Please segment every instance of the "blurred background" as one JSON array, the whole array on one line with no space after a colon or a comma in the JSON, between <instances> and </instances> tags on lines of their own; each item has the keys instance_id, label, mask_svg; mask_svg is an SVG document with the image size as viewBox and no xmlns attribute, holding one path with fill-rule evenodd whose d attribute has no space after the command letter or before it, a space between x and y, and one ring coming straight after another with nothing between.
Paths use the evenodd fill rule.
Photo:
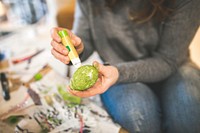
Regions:
<instances>
[{"instance_id":1,"label":"blurred background","mask_svg":"<svg viewBox=\"0 0 200 133\"><path fill-rule=\"evenodd\" d=\"M50 26L59 26L66 27L70 29L72 28L74 9L74 8L76 0L0 0L0 20L1 26L0 24L1 29L1 31L3 27L6 31L6 28L12 29L13 28L19 27L36 24L45 19L45 23L49 25Z\"/></svg>"},{"instance_id":2,"label":"blurred background","mask_svg":"<svg viewBox=\"0 0 200 133\"><path fill-rule=\"evenodd\" d=\"M5 54L12 58L18 57L24 55L28 55L37 49L46 49L51 50L50 41L51 41L50 34L50 28L57 26L64 27L72 30L73 25L74 13L75 4L76 0L0 0L0 55ZM66 73L67 69L65 65L53 58L50 58L52 66L56 68L61 74ZM2 60L0 66L2 69ZM50 50L49 52L50 57Z\"/></svg>"}]
</instances>

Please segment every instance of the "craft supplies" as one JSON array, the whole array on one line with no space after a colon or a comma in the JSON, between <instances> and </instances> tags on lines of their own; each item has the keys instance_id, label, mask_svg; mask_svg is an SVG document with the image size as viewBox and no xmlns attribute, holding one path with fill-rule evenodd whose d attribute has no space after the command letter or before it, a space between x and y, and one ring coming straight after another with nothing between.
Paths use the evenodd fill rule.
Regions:
<instances>
[{"instance_id":1,"label":"craft supplies","mask_svg":"<svg viewBox=\"0 0 200 133\"><path fill-rule=\"evenodd\" d=\"M35 76L34 74L33 78L31 78L28 82L24 83L24 87L25 86L29 88L29 85L34 82L42 79L43 76L49 73L52 69L49 65L50 64L47 64L40 70L39 71Z\"/></svg>"},{"instance_id":2,"label":"craft supplies","mask_svg":"<svg viewBox=\"0 0 200 133\"><path fill-rule=\"evenodd\" d=\"M1 83L2 92L4 100L6 100L6 101L10 99L10 95L9 84L8 79L6 73L0 73L0 77Z\"/></svg>"},{"instance_id":3,"label":"craft supplies","mask_svg":"<svg viewBox=\"0 0 200 133\"><path fill-rule=\"evenodd\" d=\"M1 48L0 51L0 71L4 71L8 69L9 68L11 64L10 59L11 53L9 49L5 48Z\"/></svg>"},{"instance_id":4,"label":"craft supplies","mask_svg":"<svg viewBox=\"0 0 200 133\"><path fill-rule=\"evenodd\" d=\"M70 81L70 87L72 90L83 91L93 86L96 82L98 78L98 72L97 68L91 65L86 65L79 67L75 72L72 77Z\"/></svg>"},{"instance_id":5,"label":"craft supplies","mask_svg":"<svg viewBox=\"0 0 200 133\"><path fill-rule=\"evenodd\" d=\"M58 86L58 91L61 96L66 103L67 101L67 103L72 105L74 104L77 105L75 104L80 104L81 102L81 98L73 95L68 92L61 87L63 86Z\"/></svg>"},{"instance_id":6,"label":"craft supplies","mask_svg":"<svg viewBox=\"0 0 200 133\"><path fill-rule=\"evenodd\" d=\"M42 79L42 77L43 77L41 73L38 73L34 75L35 82L36 81L40 81L38 80Z\"/></svg>"},{"instance_id":7,"label":"craft supplies","mask_svg":"<svg viewBox=\"0 0 200 133\"><path fill-rule=\"evenodd\" d=\"M44 49L40 49L42 50L39 50L33 54L22 58L17 59L13 59L12 62L14 64L20 63L24 61L31 60L31 59L39 54L44 51Z\"/></svg>"},{"instance_id":8,"label":"craft supplies","mask_svg":"<svg viewBox=\"0 0 200 133\"><path fill-rule=\"evenodd\" d=\"M50 95L45 95L44 98L46 102L49 106L52 106L53 105L53 101Z\"/></svg>"},{"instance_id":9,"label":"craft supplies","mask_svg":"<svg viewBox=\"0 0 200 133\"><path fill-rule=\"evenodd\" d=\"M74 47L74 46L71 41L70 37L67 31L66 30L62 30L58 32L58 33L62 40L62 44L68 49L69 53L68 55L73 65L77 68L81 66L81 61L77 52L75 48Z\"/></svg>"}]
</instances>

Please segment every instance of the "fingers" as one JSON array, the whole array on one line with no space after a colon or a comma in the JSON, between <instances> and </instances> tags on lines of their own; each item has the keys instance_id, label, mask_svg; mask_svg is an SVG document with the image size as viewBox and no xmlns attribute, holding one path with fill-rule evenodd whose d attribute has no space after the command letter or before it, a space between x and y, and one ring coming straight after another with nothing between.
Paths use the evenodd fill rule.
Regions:
<instances>
[{"instance_id":1,"label":"fingers","mask_svg":"<svg viewBox=\"0 0 200 133\"><path fill-rule=\"evenodd\" d=\"M93 63L93 67L94 66L98 69L99 73L103 75L105 77L107 77L106 74L107 76L110 71L107 66L105 66L101 64L96 61L94 61Z\"/></svg>"},{"instance_id":2,"label":"fingers","mask_svg":"<svg viewBox=\"0 0 200 133\"><path fill-rule=\"evenodd\" d=\"M58 32L59 30L63 30L65 28L55 27L57 28L52 28L51 31L51 35L52 39L58 42L61 42L61 39L59 35L58 36Z\"/></svg>"},{"instance_id":3,"label":"fingers","mask_svg":"<svg viewBox=\"0 0 200 133\"><path fill-rule=\"evenodd\" d=\"M98 94L104 93L102 92L97 91L97 88L96 87L92 88L94 87L88 89L84 91L79 91L73 90L68 87L67 86L67 90L73 95L84 98L94 96Z\"/></svg>"},{"instance_id":4,"label":"fingers","mask_svg":"<svg viewBox=\"0 0 200 133\"><path fill-rule=\"evenodd\" d=\"M59 35L58 36L58 32L61 30L64 30L64 29L65 28L55 27L57 28L52 28L51 31L51 36L53 39L54 40L58 42L61 42L61 39ZM82 41L81 40L80 38L73 34L70 30L66 29L65 30L67 30L68 33L71 39L73 44L74 44L75 47L80 45Z\"/></svg>"},{"instance_id":5,"label":"fingers","mask_svg":"<svg viewBox=\"0 0 200 133\"><path fill-rule=\"evenodd\" d=\"M95 95L104 93L108 88L109 87L104 87L102 84L102 80L103 79L99 78L96 83L92 87L88 89L83 91L79 91L73 90L68 87L67 88L70 93L74 95L80 97L84 97L82 98L87 97L94 96Z\"/></svg>"},{"instance_id":6,"label":"fingers","mask_svg":"<svg viewBox=\"0 0 200 133\"><path fill-rule=\"evenodd\" d=\"M71 36L71 40L74 46L79 54L82 52L84 47L83 46L82 40L77 36L75 35L71 32L70 36L71 34L70 38Z\"/></svg>"},{"instance_id":7,"label":"fingers","mask_svg":"<svg viewBox=\"0 0 200 133\"><path fill-rule=\"evenodd\" d=\"M76 49L79 54L83 51L84 47L81 39L77 36L73 34L70 30L66 29L65 30L67 30L68 33L70 37L72 42ZM58 42L56 43L61 44L61 39L59 35L58 36L58 32L61 30L64 30L64 29L65 28L55 27L57 28L52 28L51 31L52 42ZM55 48L53 48L59 51L61 53L62 53L59 49Z\"/></svg>"},{"instance_id":8,"label":"fingers","mask_svg":"<svg viewBox=\"0 0 200 133\"><path fill-rule=\"evenodd\" d=\"M82 43L81 39L72 33L71 35L72 43L73 43L75 47L77 47Z\"/></svg>"},{"instance_id":9,"label":"fingers","mask_svg":"<svg viewBox=\"0 0 200 133\"><path fill-rule=\"evenodd\" d=\"M58 43L57 42L52 40L51 44L53 48L52 48L51 52L54 57L59 60L65 64L69 64L70 60L68 56L68 52L69 53L67 49L62 45Z\"/></svg>"},{"instance_id":10,"label":"fingers","mask_svg":"<svg viewBox=\"0 0 200 133\"><path fill-rule=\"evenodd\" d=\"M58 34L59 31L62 30L67 30L67 31L71 39L72 37L75 38L74 36L76 36L69 30L64 28L58 27L54 27L56 28L52 28L51 31L51 36L55 41L60 42L61 42L61 39L59 35Z\"/></svg>"},{"instance_id":11,"label":"fingers","mask_svg":"<svg viewBox=\"0 0 200 133\"><path fill-rule=\"evenodd\" d=\"M51 38L52 36L51 46L53 47L51 51L52 55L57 59L66 64L69 64L70 61L68 55L69 51L65 48L66 47L62 45L62 41L58 33L60 30L64 30L64 28L56 27L51 29ZM81 53L83 49L83 46L81 46L81 39L72 33L70 30L66 29L70 37L72 42L75 46L78 53Z\"/></svg>"},{"instance_id":12,"label":"fingers","mask_svg":"<svg viewBox=\"0 0 200 133\"><path fill-rule=\"evenodd\" d=\"M57 43L57 42L52 40L51 43L51 47L52 45L53 49L60 53L64 55L68 55L69 52L68 51L65 47L66 46L64 46L59 43Z\"/></svg>"},{"instance_id":13,"label":"fingers","mask_svg":"<svg viewBox=\"0 0 200 133\"><path fill-rule=\"evenodd\" d=\"M117 82L119 75L119 73L116 67L112 66L105 66L101 64L96 61L94 63L93 61L93 66L97 68L99 73L99 77L96 83L90 88L86 90L82 91L71 90L68 86L68 91L72 94L76 96L83 97L88 97L103 93L111 87L109 86L111 86Z\"/></svg>"},{"instance_id":14,"label":"fingers","mask_svg":"<svg viewBox=\"0 0 200 133\"><path fill-rule=\"evenodd\" d=\"M75 96L77 96L83 98L92 96L94 95L90 94L90 92L85 91L81 91L71 90L69 87L67 88L70 93Z\"/></svg>"},{"instance_id":15,"label":"fingers","mask_svg":"<svg viewBox=\"0 0 200 133\"><path fill-rule=\"evenodd\" d=\"M64 63L65 64L69 64L70 60L68 56L63 56L65 55L61 54L58 52L53 48L51 51L52 55L57 59Z\"/></svg>"}]
</instances>

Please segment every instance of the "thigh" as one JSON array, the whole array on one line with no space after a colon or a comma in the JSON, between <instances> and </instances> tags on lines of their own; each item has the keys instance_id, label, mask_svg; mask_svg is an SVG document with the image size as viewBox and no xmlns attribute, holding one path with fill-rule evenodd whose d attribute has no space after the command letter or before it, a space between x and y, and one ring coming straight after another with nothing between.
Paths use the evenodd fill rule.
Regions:
<instances>
[{"instance_id":1,"label":"thigh","mask_svg":"<svg viewBox=\"0 0 200 133\"><path fill-rule=\"evenodd\" d=\"M113 119L114 121L118 123L130 132L142 132L155 133L159 133L160 131L160 110L157 99L153 93L150 88L149 89L146 85L139 83L131 83L129 84L119 84L112 87L107 91L103 94L101 96L102 101L106 109Z\"/></svg>"},{"instance_id":2,"label":"thigh","mask_svg":"<svg viewBox=\"0 0 200 133\"><path fill-rule=\"evenodd\" d=\"M164 83L164 87L162 88L162 92L161 97L164 121L164 128L167 133L200 133L200 80L200 71L196 67L191 64L188 63L180 68L176 74L172 76Z\"/></svg>"}]
</instances>

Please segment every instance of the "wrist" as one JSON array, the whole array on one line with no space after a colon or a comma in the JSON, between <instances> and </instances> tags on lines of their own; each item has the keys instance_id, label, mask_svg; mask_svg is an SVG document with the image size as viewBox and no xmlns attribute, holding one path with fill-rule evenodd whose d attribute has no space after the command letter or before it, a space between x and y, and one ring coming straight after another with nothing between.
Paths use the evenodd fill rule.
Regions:
<instances>
[{"instance_id":1,"label":"wrist","mask_svg":"<svg viewBox=\"0 0 200 133\"><path fill-rule=\"evenodd\" d=\"M114 76L110 77L112 78L112 85L116 84L119 78L119 72L117 68L118 67L113 66L109 66L112 67L112 72L110 73Z\"/></svg>"},{"instance_id":2,"label":"wrist","mask_svg":"<svg viewBox=\"0 0 200 133\"><path fill-rule=\"evenodd\" d=\"M116 73L116 79L115 83L118 81L119 77L119 72L118 68L114 66Z\"/></svg>"},{"instance_id":3,"label":"wrist","mask_svg":"<svg viewBox=\"0 0 200 133\"><path fill-rule=\"evenodd\" d=\"M114 80L113 84L117 83L118 82L120 73L117 67L113 65L111 66L109 62L104 62L103 64L104 66L108 66L113 67L113 71L111 72L115 75L113 76L114 78L114 79L113 82Z\"/></svg>"}]
</instances>

